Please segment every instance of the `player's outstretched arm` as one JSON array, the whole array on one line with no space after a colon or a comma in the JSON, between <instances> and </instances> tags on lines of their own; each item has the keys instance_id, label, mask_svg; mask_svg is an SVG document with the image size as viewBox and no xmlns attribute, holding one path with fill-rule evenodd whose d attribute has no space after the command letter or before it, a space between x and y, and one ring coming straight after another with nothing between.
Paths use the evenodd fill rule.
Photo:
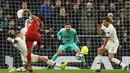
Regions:
<instances>
[{"instance_id":1,"label":"player's outstretched arm","mask_svg":"<svg viewBox=\"0 0 130 73\"><path fill-rule=\"evenodd\" d=\"M19 40L13 39L10 37L8 37L7 40L8 41L14 44L19 42L17 41Z\"/></svg>"},{"instance_id":2,"label":"player's outstretched arm","mask_svg":"<svg viewBox=\"0 0 130 73\"><path fill-rule=\"evenodd\" d=\"M78 43L79 43L79 39L76 31L74 32L75 34L75 42Z\"/></svg>"},{"instance_id":3,"label":"player's outstretched arm","mask_svg":"<svg viewBox=\"0 0 130 73\"><path fill-rule=\"evenodd\" d=\"M59 40L62 40L62 37L61 39L62 35L62 30L60 30L57 34Z\"/></svg>"},{"instance_id":4,"label":"player's outstretched arm","mask_svg":"<svg viewBox=\"0 0 130 73\"><path fill-rule=\"evenodd\" d=\"M39 29L38 32L41 33L48 33L52 32L52 28L47 29L49 30L45 30Z\"/></svg>"}]
</instances>

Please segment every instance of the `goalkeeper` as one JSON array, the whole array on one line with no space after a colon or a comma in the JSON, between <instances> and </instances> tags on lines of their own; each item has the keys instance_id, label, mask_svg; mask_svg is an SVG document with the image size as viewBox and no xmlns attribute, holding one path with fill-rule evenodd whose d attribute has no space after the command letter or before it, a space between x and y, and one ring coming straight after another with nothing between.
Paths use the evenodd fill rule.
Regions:
<instances>
[{"instance_id":1,"label":"goalkeeper","mask_svg":"<svg viewBox=\"0 0 130 73\"><path fill-rule=\"evenodd\" d=\"M79 40L75 29L71 28L71 26L68 22L66 25L65 23L65 28L60 29L60 30L57 34L58 38L60 42L60 45L56 54L53 55L52 60L53 61L55 61L57 57L61 55L62 53L63 52L64 52L68 49L72 51L76 51L74 52L79 53L80 51L79 47L77 45L79 44ZM82 60L84 67L87 67L86 62L83 56Z\"/></svg>"}]
</instances>

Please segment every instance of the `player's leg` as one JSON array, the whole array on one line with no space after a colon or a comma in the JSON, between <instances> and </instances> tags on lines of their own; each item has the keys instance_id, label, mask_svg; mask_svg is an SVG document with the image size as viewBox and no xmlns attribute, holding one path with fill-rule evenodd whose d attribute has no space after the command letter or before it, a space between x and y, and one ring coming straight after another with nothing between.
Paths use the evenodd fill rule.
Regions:
<instances>
[{"instance_id":1,"label":"player's leg","mask_svg":"<svg viewBox=\"0 0 130 73\"><path fill-rule=\"evenodd\" d=\"M18 72L24 72L28 71L28 65L26 64L24 64L23 67L20 67L15 70Z\"/></svg>"},{"instance_id":2,"label":"player's leg","mask_svg":"<svg viewBox=\"0 0 130 73\"><path fill-rule=\"evenodd\" d=\"M54 54L51 60L54 61L55 61L58 56L62 54L62 52L66 50L67 46L68 45L60 45L56 54Z\"/></svg>"},{"instance_id":3,"label":"player's leg","mask_svg":"<svg viewBox=\"0 0 130 73\"><path fill-rule=\"evenodd\" d=\"M20 67L16 69L16 67L15 67L10 70L9 69L9 73L18 72L26 72L28 69L28 65L25 65L24 63L23 67Z\"/></svg>"},{"instance_id":4,"label":"player's leg","mask_svg":"<svg viewBox=\"0 0 130 73\"><path fill-rule=\"evenodd\" d=\"M71 46L70 47L71 51L75 51L77 53L81 52L78 46L74 43L73 43L69 45ZM82 62L85 68L86 65L86 62L84 57L83 55Z\"/></svg>"},{"instance_id":5,"label":"player's leg","mask_svg":"<svg viewBox=\"0 0 130 73\"><path fill-rule=\"evenodd\" d=\"M44 62L53 67L57 67L63 69L63 71L68 63L67 61L63 64L59 65L61 64L57 64L53 61L46 58L42 56L38 56L38 62Z\"/></svg>"},{"instance_id":6,"label":"player's leg","mask_svg":"<svg viewBox=\"0 0 130 73\"><path fill-rule=\"evenodd\" d=\"M36 32L30 34L34 36L31 36L31 38L33 41L37 41L38 48L42 48L42 43L41 34L40 34Z\"/></svg>"},{"instance_id":7,"label":"player's leg","mask_svg":"<svg viewBox=\"0 0 130 73\"><path fill-rule=\"evenodd\" d=\"M27 49L27 55L28 67L29 71L32 71L32 64L31 60L32 48L33 42L29 41L26 41Z\"/></svg>"},{"instance_id":8,"label":"player's leg","mask_svg":"<svg viewBox=\"0 0 130 73\"><path fill-rule=\"evenodd\" d=\"M97 56L97 61L96 70L93 72L100 72L101 70L101 66L102 58L102 54L108 50L106 48L103 50L98 49Z\"/></svg>"},{"instance_id":9,"label":"player's leg","mask_svg":"<svg viewBox=\"0 0 130 73\"><path fill-rule=\"evenodd\" d=\"M124 69L125 72L127 69L127 65L126 65L116 58L114 58L114 54L117 53L117 47L115 45L111 45L113 46L109 48L108 53L109 51L108 58L108 59L118 65L122 66Z\"/></svg>"}]
</instances>

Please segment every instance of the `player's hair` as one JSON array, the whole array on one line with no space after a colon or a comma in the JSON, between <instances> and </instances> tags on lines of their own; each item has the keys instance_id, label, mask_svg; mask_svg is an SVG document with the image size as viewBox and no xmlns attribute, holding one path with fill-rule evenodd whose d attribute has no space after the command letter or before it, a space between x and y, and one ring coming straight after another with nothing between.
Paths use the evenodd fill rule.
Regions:
<instances>
[{"instance_id":1,"label":"player's hair","mask_svg":"<svg viewBox=\"0 0 130 73\"><path fill-rule=\"evenodd\" d=\"M41 18L39 19L45 23L46 23L46 21L42 16L38 16L38 18Z\"/></svg>"},{"instance_id":2,"label":"player's hair","mask_svg":"<svg viewBox=\"0 0 130 73\"><path fill-rule=\"evenodd\" d=\"M72 25L70 23L66 23L65 26L68 25Z\"/></svg>"},{"instance_id":3,"label":"player's hair","mask_svg":"<svg viewBox=\"0 0 130 73\"><path fill-rule=\"evenodd\" d=\"M109 19L108 17L104 19L105 21L110 22L111 22L110 17Z\"/></svg>"}]
</instances>

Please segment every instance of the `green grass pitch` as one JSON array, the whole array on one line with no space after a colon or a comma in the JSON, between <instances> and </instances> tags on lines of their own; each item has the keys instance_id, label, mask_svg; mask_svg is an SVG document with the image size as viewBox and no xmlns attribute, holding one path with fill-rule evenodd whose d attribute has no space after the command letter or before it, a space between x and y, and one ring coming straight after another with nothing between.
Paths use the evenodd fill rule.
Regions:
<instances>
[{"instance_id":1,"label":"green grass pitch","mask_svg":"<svg viewBox=\"0 0 130 73\"><path fill-rule=\"evenodd\" d=\"M33 73L93 73L93 70L33 70ZM125 72L121 70L103 70L99 73L130 73L130 70L125 71ZM9 70L5 69L0 69L0 73L8 73ZM26 72L13 72L16 73L30 73L28 71Z\"/></svg>"}]
</instances>

